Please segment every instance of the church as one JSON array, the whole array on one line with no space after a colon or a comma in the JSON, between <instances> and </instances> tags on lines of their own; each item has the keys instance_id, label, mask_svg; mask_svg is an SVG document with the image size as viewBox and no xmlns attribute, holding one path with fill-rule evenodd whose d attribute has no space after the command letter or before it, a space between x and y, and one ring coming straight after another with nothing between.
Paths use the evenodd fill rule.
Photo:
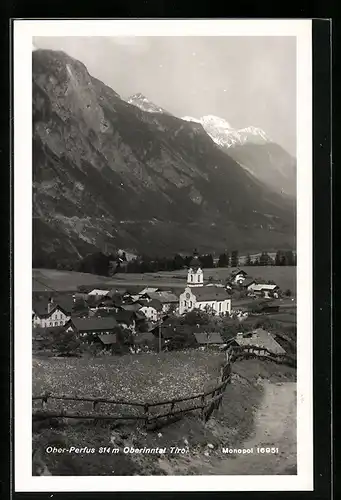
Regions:
<instances>
[{"instance_id":1,"label":"church","mask_svg":"<svg viewBox=\"0 0 341 500\"><path fill-rule=\"evenodd\" d=\"M187 285L184 292L179 296L179 314L181 315L193 310L194 309L201 309L213 314L231 314L231 300L228 294L224 288L216 286L208 286L204 285L204 279L203 272L197 252L195 251L189 266L187 278Z\"/></svg>"}]
</instances>

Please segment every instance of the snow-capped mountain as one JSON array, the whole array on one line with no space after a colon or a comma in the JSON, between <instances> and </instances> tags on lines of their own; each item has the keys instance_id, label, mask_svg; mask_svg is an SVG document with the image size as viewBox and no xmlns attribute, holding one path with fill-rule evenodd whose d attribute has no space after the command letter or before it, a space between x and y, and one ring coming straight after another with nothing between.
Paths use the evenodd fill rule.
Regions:
<instances>
[{"instance_id":1,"label":"snow-capped mountain","mask_svg":"<svg viewBox=\"0 0 341 500\"><path fill-rule=\"evenodd\" d=\"M229 148L230 147L243 145L247 143L258 144L264 144L272 141L262 129L251 126L241 129L235 129L225 120L219 117L212 115L202 116L200 119L186 116L182 118L183 120L200 123L214 142L220 146Z\"/></svg>"},{"instance_id":2,"label":"snow-capped mountain","mask_svg":"<svg viewBox=\"0 0 341 500\"><path fill-rule=\"evenodd\" d=\"M163 113L170 114L162 108L158 106L152 102L146 97L141 93L137 93L130 97L129 97L127 101L128 103L138 107L142 110L147 112L154 113Z\"/></svg>"}]
</instances>

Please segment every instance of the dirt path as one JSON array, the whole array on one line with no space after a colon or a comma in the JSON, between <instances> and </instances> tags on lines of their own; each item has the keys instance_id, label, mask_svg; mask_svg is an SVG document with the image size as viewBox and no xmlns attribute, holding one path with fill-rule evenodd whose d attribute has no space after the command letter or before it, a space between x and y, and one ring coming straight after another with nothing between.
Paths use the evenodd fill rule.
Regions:
<instances>
[{"instance_id":1,"label":"dirt path","mask_svg":"<svg viewBox=\"0 0 341 500\"><path fill-rule=\"evenodd\" d=\"M216 474L278 474L295 473L296 463L296 383L289 382L276 384L263 381L264 391L264 399L255 416L255 430L253 436L242 444L239 448L254 449L253 453L241 455L228 455L227 459L223 460L220 467L214 467ZM260 454L255 452L257 448L278 447L278 454Z\"/></svg>"},{"instance_id":2,"label":"dirt path","mask_svg":"<svg viewBox=\"0 0 341 500\"><path fill-rule=\"evenodd\" d=\"M170 470L169 465L163 464L163 468L166 474L179 474L184 465L192 474L209 475L267 475L296 474L296 382L290 382L273 384L263 380L264 394L262 403L255 415L255 427L253 435L246 441L238 445L237 449L253 449L253 453L245 454L225 454L220 450L208 457L203 456L187 457L181 465L178 461L175 469ZM267 448L278 447L278 454L263 454L257 453L257 448Z\"/></svg>"}]
</instances>

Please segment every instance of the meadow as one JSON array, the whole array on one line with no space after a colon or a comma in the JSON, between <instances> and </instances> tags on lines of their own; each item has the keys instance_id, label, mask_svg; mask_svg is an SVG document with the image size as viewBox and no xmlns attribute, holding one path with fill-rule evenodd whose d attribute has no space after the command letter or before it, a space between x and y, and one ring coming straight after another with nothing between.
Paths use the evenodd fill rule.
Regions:
<instances>
[{"instance_id":1,"label":"meadow","mask_svg":"<svg viewBox=\"0 0 341 500\"><path fill-rule=\"evenodd\" d=\"M219 363L224 360L224 355L218 352L204 352L197 350L188 350L179 352L143 353L137 355L111 356L103 356L89 359L85 357L81 358L33 357L33 395L42 395L46 390L55 395L70 395L112 398L134 402L157 401L179 397L185 397L202 392L212 378L215 382L219 376Z\"/></svg>"},{"instance_id":2,"label":"meadow","mask_svg":"<svg viewBox=\"0 0 341 500\"><path fill-rule=\"evenodd\" d=\"M119 273L113 278L104 277L85 273L81 273L70 271L63 271L48 269L33 269L32 274L32 288L34 292L49 291L51 288L58 291L75 291L79 285L118 287L117 288L152 286L177 290L183 290L186 283L187 270L140 274L126 273ZM290 289L295 296L296 292L296 267L256 266L242 268L247 272L250 277L276 281L282 290ZM234 269L232 268L215 268L211 269L204 269L204 274L206 283L210 277L215 280L224 282Z\"/></svg>"}]
</instances>

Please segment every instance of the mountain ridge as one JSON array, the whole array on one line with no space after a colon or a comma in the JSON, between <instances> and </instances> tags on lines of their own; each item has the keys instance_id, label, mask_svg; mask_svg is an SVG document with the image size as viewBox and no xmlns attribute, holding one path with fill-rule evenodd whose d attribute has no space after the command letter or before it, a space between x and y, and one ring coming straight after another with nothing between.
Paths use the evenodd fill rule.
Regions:
<instances>
[{"instance_id":1,"label":"mountain ridge","mask_svg":"<svg viewBox=\"0 0 341 500\"><path fill-rule=\"evenodd\" d=\"M294 205L266 188L217 147L201 126L164 113L149 113L125 101L112 89L89 74L84 64L59 51L40 50L33 51L33 225L34 255L36 259L49 255L81 257L97 249L130 249L134 253L167 254L179 251L190 251L195 245L206 251L223 249L232 246L243 250L294 246Z\"/></svg>"}]
</instances>

